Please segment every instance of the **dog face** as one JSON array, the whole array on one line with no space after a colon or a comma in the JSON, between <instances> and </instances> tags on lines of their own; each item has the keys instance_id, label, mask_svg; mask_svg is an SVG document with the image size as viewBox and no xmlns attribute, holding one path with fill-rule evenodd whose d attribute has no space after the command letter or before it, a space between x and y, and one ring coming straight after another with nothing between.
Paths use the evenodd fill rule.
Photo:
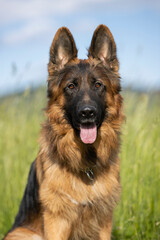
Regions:
<instances>
[{"instance_id":1,"label":"dog face","mask_svg":"<svg viewBox=\"0 0 160 240\"><path fill-rule=\"evenodd\" d=\"M64 90L66 102L65 107L65 111L66 117L71 125L80 136L81 140L86 144L93 143L96 139L97 134L97 130L101 125L105 116L106 110L105 112L106 107L105 100L106 91L106 87L102 81L97 75L97 73L88 62L84 61L80 61L77 65L72 67L65 81L65 86Z\"/></svg>"},{"instance_id":2,"label":"dog face","mask_svg":"<svg viewBox=\"0 0 160 240\"><path fill-rule=\"evenodd\" d=\"M116 46L112 34L106 26L100 25L95 31L92 40L88 55L88 59L84 60L79 60L77 57L77 49L73 37L67 28L62 28L58 30L53 41L50 51L48 95L51 100L51 104L63 95L63 107L64 117L72 127L83 143L88 144L94 143L97 137L97 131L105 120L111 117L110 105L111 99L114 100L114 95L118 94L120 90L120 87L118 71L118 61L116 55Z\"/></svg>"}]
</instances>

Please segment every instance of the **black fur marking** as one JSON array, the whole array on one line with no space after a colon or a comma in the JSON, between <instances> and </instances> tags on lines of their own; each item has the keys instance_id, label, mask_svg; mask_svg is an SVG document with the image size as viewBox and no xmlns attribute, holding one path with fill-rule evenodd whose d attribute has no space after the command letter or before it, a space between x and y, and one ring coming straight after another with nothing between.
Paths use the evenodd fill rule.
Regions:
<instances>
[{"instance_id":1,"label":"black fur marking","mask_svg":"<svg viewBox=\"0 0 160 240\"><path fill-rule=\"evenodd\" d=\"M38 190L39 188L36 176L35 161L34 161L31 166L28 178L28 182L24 193L23 198L20 205L18 213L15 219L15 221L12 227L11 231L17 227L22 226L24 222L25 223L27 224L28 221L39 212L40 208L40 204L38 198Z\"/></svg>"},{"instance_id":2,"label":"black fur marking","mask_svg":"<svg viewBox=\"0 0 160 240\"><path fill-rule=\"evenodd\" d=\"M76 132L80 129L80 125L91 125L96 124L98 128L104 119L105 115L105 110L106 104L104 100L106 92L106 87L102 82L99 88L96 88L95 85L98 81L99 84L100 82L96 77L96 70L94 74L92 69L88 63L82 61L76 66L66 67L64 71L67 69L68 74L64 74L64 77L62 77L62 83L66 82L64 89L64 93L66 101L64 108L65 113L65 117L74 129ZM89 108L93 110L94 108L94 116L86 117L86 118L80 114L82 112L82 108L86 108L85 107ZM74 86L70 89L68 84L72 84Z\"/></svg>"}]
</instances>

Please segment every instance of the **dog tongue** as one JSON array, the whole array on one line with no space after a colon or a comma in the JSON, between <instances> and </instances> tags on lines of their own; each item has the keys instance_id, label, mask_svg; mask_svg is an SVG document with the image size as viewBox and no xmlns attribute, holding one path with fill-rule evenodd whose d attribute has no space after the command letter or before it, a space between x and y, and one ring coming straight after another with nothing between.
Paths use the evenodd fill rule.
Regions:
<instances>
[{"instance_id":1,"label":"dog tongue","mask_svg":"<svg viewBox=\"0 0 160 240\"><path fill-rule=\"evenodd\" d=\"M94 143L95 139L96 141L97 133L97 127L95 126L91 127L87 127L81 126L80 129L80 137L83 143L87 144L91 144Z\"/></svg>"}]
</instances>

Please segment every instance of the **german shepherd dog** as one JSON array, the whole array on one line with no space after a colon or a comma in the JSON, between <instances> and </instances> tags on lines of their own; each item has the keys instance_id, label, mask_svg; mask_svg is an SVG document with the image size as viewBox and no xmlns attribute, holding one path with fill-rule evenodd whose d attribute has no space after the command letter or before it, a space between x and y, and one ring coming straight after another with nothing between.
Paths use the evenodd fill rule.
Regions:
<instances>
[{"instance_id":1,"label":"german shepherd dog","mask_svg":"<svg viewBox=\"0 0 160 240\"><path fill-rule=\"evenodd\" d=\"M77 59L77 49L73 38L69 30L65 27L60 28L57 32L53 40L50 50L50 58L48 66L48 103L46 109L47 120L42 127L40 138L40 149L36 160L32 163L27 184L21 204L13 226L4 239L11 240L111 240L111 235L113 210L119 200L120 190L120 172L119 161L120 131L123 118L120 78L118 71L119 67L116 51L116 45L110 30L104 25L99 25L95 31L88 52L88 59L83 60Z\"/></svg>"}]
</instances>

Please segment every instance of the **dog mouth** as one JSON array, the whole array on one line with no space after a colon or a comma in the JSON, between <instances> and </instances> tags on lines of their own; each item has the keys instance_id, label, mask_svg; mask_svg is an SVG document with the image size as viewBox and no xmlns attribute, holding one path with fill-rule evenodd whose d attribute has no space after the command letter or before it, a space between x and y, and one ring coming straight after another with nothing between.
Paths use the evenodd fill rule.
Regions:
<instances>
[{"instance_id":1,"label":"dog mouth","mask_svg":"<svg viewBox=\"0 0 160 240\"><path fill-rule=\"evenodd\" d=\"M83 106L77 110L77 108L73 108L75 109L70 115L68 111L66 111L66 115L65 115L68 121L71 125L75 131L76 136L80 139L82 143L87 144L92 144L96 141L99 127L100 127L103 120L102 116L101 109L97 110L97 107L90 106L86 105L88 106Z\"/></svg>"},{"instance_id":2,"label":"dog mouth","mask_svg":"<svg viewBox=\"0 0 160 240\"><path fill-rule=\"evenodd\" d=\"M96 124L91 124L93 125L80 125L80 138L83 143L88 144L93 144L95 141L97 137L97 128Z\"/></svg>"}]
</instances>

